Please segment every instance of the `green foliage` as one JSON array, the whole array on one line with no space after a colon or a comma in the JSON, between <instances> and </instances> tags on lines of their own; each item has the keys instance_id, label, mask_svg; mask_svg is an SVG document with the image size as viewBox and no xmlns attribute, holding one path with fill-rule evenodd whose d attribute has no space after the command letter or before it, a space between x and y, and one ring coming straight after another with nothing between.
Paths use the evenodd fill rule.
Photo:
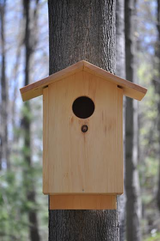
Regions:
<instances>
[{"instance_id":1,"label":"green foliage","mask_svg":"<svg viewBox=\"0 0 160 241\"><path fill-rule=\"evenodd\" d=\"M42 230L47 231L46 229L48 220L47 213L48 206L47 202L47 198L44 198L42 192L42 167L38 163L34 164L34 167L30 168L26 166L25 162L20 158L15 158L12 167L12 171L5 171L1 172L0 181L1 185L0 200L0 211L1 209L0 216L0 237L3 237L3 241L10 241L11 237L16 240L25 241L29 239L27 238L29 225L28 218L28 213L31 209L38 212L41 218L40 222L41 224ZM33 182L36 189L37 197L37 202L35 203L27 201L26 197L26 193L32 188ZM27 180L25 183L24 178L27 172Z\"/></svg>"},{"instance_id":2,"label":"green foliage","mask_svg":"<svg viewBox=\"0 0 160 241\"><path fill-rule=\"evenodd\" d=\"M32 210L36 212L38 216L39 228L41 235L45 241L47 234L48 212L48 198L42 194L42 147L41 149L42 141L42 124L37 125L37 118L41 124L42 120L39 109L35 101L34 106L34 114L36 113L37 116L30 114L26 113L32 120L32 124L34 127L31 133L32 139L31 149L24 145L23 141L25 133L23 129L15 130L16 136L18 143L13 143L10 157L11 165L11 171L3 169L0 173L0 190L1 188L0 197L0 236L2 241L19 240L24 241L29 240L28 234L30 224L28 220L28 212ZM36 202L28 201L26 195L33 190L33 185L36 191ZM32 161L32 166L24 159L31 155Z\"/></svg>"},{"instance_id":3,"label":"green foliage","mask_svg":"<svg viewBox=\"0 0 160 241\"><path fill-rule=\"evenodd\" d=\"M144 240L147 241L159 241L160 239L160 233L158 233L154 235Z\"/></svg>"},{"instance_id":4,"label":"green foliage","mask_svg":"<svg viewBox=\"0 0 160 241\"><path fill-rule=\"evenodd\" d=\"M19 179L19 174L20 173L11 171L12 172L6 171L8 172L4 172L1 176L1 180L0 205L0 211L1 209L0 216L0 224L1 222L0 229L0 233L5 234L3 235L7 237L3 240L9 240L9 237L12 236L16 238L21 237L22 237L22 240L26 240L23 238L27 238L25 236L27 229L27 220L25 216L23 216L22 209L25 203L25 201L23 193L23 188L21 184L18 179Z\"/></svg>"}]
</instances>

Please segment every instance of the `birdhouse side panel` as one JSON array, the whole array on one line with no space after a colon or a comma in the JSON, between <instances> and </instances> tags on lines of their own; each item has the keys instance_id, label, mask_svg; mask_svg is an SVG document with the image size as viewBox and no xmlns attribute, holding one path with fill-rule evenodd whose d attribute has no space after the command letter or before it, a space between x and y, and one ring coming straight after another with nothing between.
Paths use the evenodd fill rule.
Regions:
<instances>
[{"instance_id":1,"label":"birdhouse side panel","mask_svg":"<svg viewBox=\"0 0 160 241\"><path fill-rule=\"evenodd\" d=\"M48 194L95 194L93 193L105 194L122 193L123 187L123 154L122 131L122 105L123 91L117 87L117 85L102 79L87 72L81 71L54 83L48 86L44 91L44 138L43 185L43 193ZM80 97L88 97L94 104L94 110L92 115L86 118L83 116L77 117L73 110L73 103ZM86 132L81 131L84 126L88 128ZM85 101L80 108L83 112ZM77 115L80 115L79 108L77 108L78 112Z\"/></svg>"},{"instance_id":2,"label":"birdhouse side panel","mask_svg":"<svg viewBox=\"0 0 160 241\"><path fill-rule=\"evenodd\" d=\"M48 150L49 145L48 140L49 142L49 99L48 92L49 94L48 87L43 89L43 192L44 194L48 194L49 180L48 176L49 174L49 148Z\"/></svg>"},{"instance_id":3,"label":"birdhouse side panel","mask_svg":"<svg viewBox=\"0 0 160 241\"><path fill-rule=\"evenodd\" d=\"M123 172L124 168L123 161L123 89L119 88L117 88L117 126L116 124L117 128L116 134L117 133L116 143L117 159L117 165L115 165L115 172L117 176L117 180L120 182L116 183L117 188L119 191L118 195L123 193L124 177Z\"/></svg>"}]
</instances>

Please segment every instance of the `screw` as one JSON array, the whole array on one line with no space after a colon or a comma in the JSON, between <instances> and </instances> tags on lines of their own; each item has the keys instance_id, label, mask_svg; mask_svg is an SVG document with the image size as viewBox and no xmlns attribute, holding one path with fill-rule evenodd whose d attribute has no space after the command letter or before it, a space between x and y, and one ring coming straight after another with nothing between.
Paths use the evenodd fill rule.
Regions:
<instances>
[{"instance_id":1,"label":"screw","mask_svg":"<svg viewBox=\"0 0 160 241\"><path fill-rule=\"evenodd\" d=\"M88 126L87 125L83 125L81 128L81 131L84 133L88 131Z\"/></svg>"}]
</instances>

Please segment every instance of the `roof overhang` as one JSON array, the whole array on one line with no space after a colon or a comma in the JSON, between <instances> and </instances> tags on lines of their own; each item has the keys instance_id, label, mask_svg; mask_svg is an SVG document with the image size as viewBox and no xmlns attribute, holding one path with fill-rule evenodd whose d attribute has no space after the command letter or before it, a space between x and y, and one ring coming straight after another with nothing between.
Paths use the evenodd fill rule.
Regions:
<instances>
[{"instance_id":1,"label":"roof overhang","mask_svg":"<svg viewBox=\"0 0 160 241\"><path fill-rule=\"evenodd\" d=\"M79 62L70 66L43 79L31 84L24 87L20 89L23 101L26 101L30 99L34 98L43 94L43 89L47 87L48 85L60 80L73 74L80 71L85 71L95 75L107 81L110 81L114 83L118 86L123 89L123 92L126 96L140 101L145 95L147 91L147 89L141 86L121 78L106 71L86 61L83 60Z\"/></svg>"}]
</instances>

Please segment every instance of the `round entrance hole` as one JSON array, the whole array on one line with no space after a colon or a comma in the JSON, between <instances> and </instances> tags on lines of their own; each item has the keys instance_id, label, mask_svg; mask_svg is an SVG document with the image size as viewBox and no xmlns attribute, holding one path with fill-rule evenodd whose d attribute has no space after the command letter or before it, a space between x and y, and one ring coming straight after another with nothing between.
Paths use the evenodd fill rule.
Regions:
<instances>
[{"instance_id":1,"label":"round entrance hole","mask_svg":"<svg viewBox=\"0 0 160 241\"><path fill-rule=\"evenodd\" d=\"M85 96L80 96L82 97L78 97L73 103L72 108L73 112L76 116L80 118L85 119L91 116L93 113L95 109L95 107L94 103L90 98Z\"/></svg>"}]
</instances>

